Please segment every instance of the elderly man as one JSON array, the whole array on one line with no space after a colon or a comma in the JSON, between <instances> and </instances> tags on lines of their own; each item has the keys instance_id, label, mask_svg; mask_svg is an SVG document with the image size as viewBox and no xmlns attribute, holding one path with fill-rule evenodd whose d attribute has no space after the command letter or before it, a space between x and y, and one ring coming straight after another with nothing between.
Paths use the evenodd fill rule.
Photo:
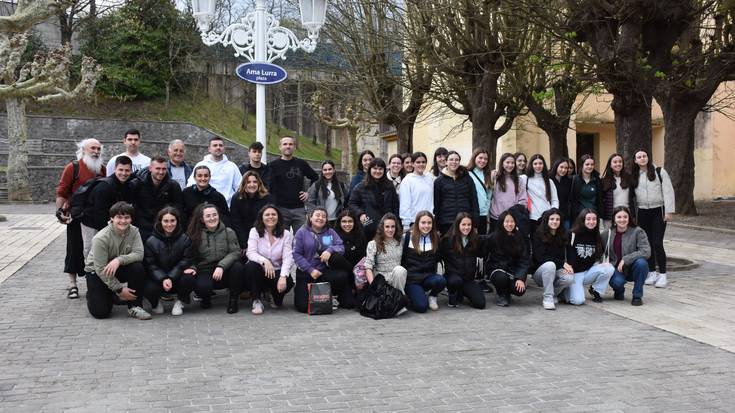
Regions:
<instances>
[{"instance_id":1,"label":"elderly man","mask_svg":"<svg viewBox=\"0 0 735 413\"><path fill-rule=\"evenodd\" d=\"M77 276L84 276L84 265L83 242L80 224L79 220L72 220L70 214L70 201L73 194L79 187L91 179L105 174L102 153L102 146L98 140L90 138L77 143L78 149L76 155L77 159L66 165L63 171L56 190L56 197L57 217L61 223L67 225L66 231L67 241L64 271L69 277L69 287L67 291L67 297L71 299L79 298L79 293L77 285Z\"/></svg>"},{"instance_id":2,"label":"elderly man","mask_svg":"<svg viewBox=\"0 0 735 413\"><path fill-rule=\"evenodd\" d=\"M191 175L193 169L185 160L185 145L183 141L179 139L175 139L169 143L167 152L169 157L167 168L169 177L174 181L177 182L182 190L186 187L187 181Z\"/></svg>"}]
</instances>

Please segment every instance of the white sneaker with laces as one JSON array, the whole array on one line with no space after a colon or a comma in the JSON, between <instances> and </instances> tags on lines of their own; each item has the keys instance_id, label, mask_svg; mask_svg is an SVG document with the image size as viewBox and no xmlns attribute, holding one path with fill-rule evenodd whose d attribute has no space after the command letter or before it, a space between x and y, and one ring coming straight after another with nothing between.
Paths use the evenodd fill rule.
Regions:
<instances>
[{"instance_id":1,"label":"white sneaker with laces","mask_svg":"<svg viewBox=\"0 0 735 413\"><path fill-rule=\"evenodd\" d=\"M437 301L437 297L433 296L429 296L428 299L428 305L431 310L435 311L439 310L439 307Z\"/></svg>"},{"instance_id":2,"label":"white sneaker with laces","mask_svg":"<svg viewBox=\"0 0 735 413\"><path fill-rule=\"evenodd\" d=\"M183 309L184 305L182 301L176 299L172 308L171 313L172 316L181 316L183 313Z\"/></svg>"},{"instance_id":3,"label":"white sneaker with laces","mask_svg":"<svg viewBox=\"0 0 735 413\"><path fill-rule=\"evenodd\" d=\"M133 318L140 320L149 320L152 318L150 314L141 307L139 306L135 306L128 309L128 315Z\"/></svg>"},{"instance_id":4,"label":"white sneaker with laces","mask_svg":"<svg viewBox=\"0 0 735 413\"><path fill-rule=\"evenodd\" d=\"M401 308L396 314L396 318L397 317L407 312L408 311L406 307Z\"/></svg>"},{"instance_id":5,"label":"white sneaker with laces","mask_svg":"<svg viewBox=\"0 0 735 413\"><path fill-rule=\"evenodd\" d=\"M663 273L659 274L657 279L655 283L655 287L658 288L665 288L667 285L667 275L666 273Z\"/></svg>"},{"instance_id":6,"label":"white sneaker with laces","mask_svg":"<svg viewBox=\"0 0 735 413\"><path fill-rule=\"evenodd\" d=\"M645 285L653 285L657 280L659 275L656 271L652 271L648 273L648 274L645 281Z\"/></svg>"},{"instance_id":7,"label":"white sneaker with laces","mask_svg":"<svg viewBox=\"0 0 735 413\"><path fill-rule=\"evenodd\" d=\"M159 301L155 307L150 311L155 314L160 315L164 313L164 308L162 303L159 299Z\"/></svg>"},{"instance_id":8,"label":"white sneaker with laces","mask_svg":"<svg viewBox=\"0 0 735 413\"><path fill-rule=\"evenodd\" d=\"M554 299L552 298L544 298L543 301L543 305L544 309L549 310L555 310L555 306Z\"/></svg>"},{"instance_id":9,"label":"white sneaker with laces","mask_svg":"<svg viewBox=\"0 0 735 413\"><path fill-rule=\"evenodd\" d=\"M259 315L263 313L264 307L261 301L262 300L254 299L252 305L252 313L255 315Z\"/></svg>"}]
</instances>

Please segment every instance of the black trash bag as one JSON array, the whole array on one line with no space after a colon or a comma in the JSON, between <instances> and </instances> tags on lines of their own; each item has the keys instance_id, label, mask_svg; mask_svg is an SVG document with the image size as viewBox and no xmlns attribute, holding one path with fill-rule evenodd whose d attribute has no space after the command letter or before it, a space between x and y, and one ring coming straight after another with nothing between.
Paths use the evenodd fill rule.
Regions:
<instances>
[{"instance_id":1,"label":"black trash bag","mask_svg":"<svg viewBox=\"0 0 735 413\"><path fill-rule=\"evenodd\" d=\"M405 295L399 290L388 284L382 275L378 273L370 285L366 293L366 297L362 302L360 309L360 314L366 317L377 319L375 320L395 317L397 312L408 305L408 301Z\"/></svg>"},{"instance_id":2,"label":"black trash bag","mask_svg":"<svg viewBox=\"0 0 735 413\"><path fill-rule=\"evenodd\" d=\"M327 282L323 282L319 283L311 283L307 284L308 292L308 306L307 311L309 315L331 314L333 311L332 302L331 285Z\"/></svg>"}]
</instances>

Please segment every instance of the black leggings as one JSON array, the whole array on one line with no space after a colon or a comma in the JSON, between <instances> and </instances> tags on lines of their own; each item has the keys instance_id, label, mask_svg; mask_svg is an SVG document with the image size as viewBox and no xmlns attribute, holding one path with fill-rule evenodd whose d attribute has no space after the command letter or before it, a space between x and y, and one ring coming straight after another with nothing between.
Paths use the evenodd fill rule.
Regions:
<instances>
[{"instance_id":1,"label":"black leggings","mask_svg":"<svg viewBox=\"0 0 735 413\"><path fill-rule=\"evenodd\" d=\"M491 271L490 281L495 287L497 294L501 295L512 294L518 296L524 295L526 290L520 291L516 289L514 276L508 272L504 270L500 269L496 269Z\"/></svg>"},{"instance_id":2,"label":"black leggings","mask_svg":"<svg viewBox=\"0 0 735 413\"><path fill-rule=\"evenodd\" d=\"M465 280L461 276L454 274L445 275L447 282L447 288L450 294L458 294L457 300L464 296L468 298L473 308L480 309L484 309L486 306L486 299L484 293L479 285L473 280Z\"/></svg>"},{"instance_id":3,"label":"black leggings","mask_svg":"<svg viewBox=\"0 0 735 413\"><path fill-rule=\"evenodd\" d=\"M213 289L229 289L230 297L234 297L240 294L245 283L245 273L243 264L239 261L235 261L228 269L224 271L222 278L216 282L212 277L215 267L206 271L196 273L196 284L195 289L196 293L202 300L202 302L207 303L211 302L211 293Z\"/></svg>"},{"instance_id":4,"label":"black leggings","mask_svg":"<svg viewBox=\"0 0 735 413\"><path fill-rule=\"evenodd\" d=\"M310 275L300 270L297 271L296 282L294 293L294 304L298 312L306 313L308 308L308 284L318 282L326 282L330 283L332 294L338 296L340 307L351 309L355 307L355 299L353 291L349 281L351 274L343 270L334 268L327 268L316 281Z\"/></svg>"},{"instance_id":5,"label":"black leggings","mask_svg":"<svg viewBox=\"0 0 735 413\"><path fill-rule=\"evenodd\" d=\"M663 220L664 212L663 207L651 209L638 209L638 224L645 232L651 247L651 254L648 260L649 267L649 271L656 271L656 264L658 263L659 273L667 273L667 259L663 242L667 223Z\"/></svg>"},{"instance_id":6,"label":"black leggings","mask_svg":"<svg viewBox=\"0 0 735 413\"><path fill-rule=\"evenodd\" d=\"M281 292L278 291L277 286L280 276L280 272L277 268L274 278L269 278L265 276L265 272L263 266L253 261L249 261L245 266L245 272L250 282L251 288L251 295L253 299L260 299L261 297L262 291L270 291L274 302L277 306L281 306L285 296L293 287L294 283L290 275L286 279L287 286L285 291Z\"/></svg>"},{"instance_id":7,"label":"black leggings","mask_svg":"<svg viewBox=\"0 0 735 413\"><path fill-rule=\"evenodd\" d=\"M176 292L178 300L188 304L190 301L190 293L194 290L196 282L195 276L183 274L175 281L172 280L172 288L169 292ZM145 282L144 293L145 296L151 304L152 307L156 307L158 304L160 296L165 293L161 282L150 277L148 277Z\"/></svg>"},{"instance_id":8,"label":"black leggings","mask_svg":"<svg viewBox=\"0 0 735 413\"><path fill-rule=\"evenodd\" d=\"M89 313L95 318L100 319L108 318L111 313L114 301L114 294L95 272L86 273L87 293L87 305ZM127 302L128 308L141 305L144 292L146 273L141 262L137 262L131 264L119 267L115 275L118 280L123 283L127 283L128 288L134 290L137 297L134 301Z\"/></svg>"}]
</instances>

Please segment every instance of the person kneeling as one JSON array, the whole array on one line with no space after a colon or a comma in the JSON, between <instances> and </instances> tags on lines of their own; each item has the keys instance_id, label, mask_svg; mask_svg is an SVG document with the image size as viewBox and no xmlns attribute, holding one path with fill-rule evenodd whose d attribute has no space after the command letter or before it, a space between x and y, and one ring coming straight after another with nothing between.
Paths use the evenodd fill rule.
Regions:
<instances>
[{"instance_id":1,"label":"person kneeling","mask_svg":"<svg viewBox=\"0 0 735 413\"><path fill-rule=\"evenodd\" d=\"M511 304L511 294L521 296L525 294L527 274L530 266L530 258L527 248L527 242L516 226L515 218L507 210L498 216L498 225L490 236L488 243L490 253L487 258L485 266L491 282L496 288L496 305L506 307Z\"/></svg>"},{"instance_id":2,"label":"person kneeling","mask_svg":"<svg viewBox=\"0 0 735 413\"><path fill-rule=\"evenodd\" d=\"M637 306L642 305L643 288L649 269L647 260L651 253L651 248L645 231L634 224L628 208L620 205L613 210L613 227L604 233L602 238L606 240L605 254L615 269L609 284L614 289L614 299L619 300L624 300L625 285L626 281L634 281L631 305Z\"/></svg>"},{"instance_id":3,"label":"person kneeling","mask_svg":"<svg viewBox=\"0 0 735 413\"><path fill-rule=\"evenodd\" d=\"M452 226L440 242L439 253L440 258L444 264L445 270L444 275L447 281L447 287L449 294L448 306L455 308L462 302L463 297L467 297L472 307L478 309L484 309L486 305L486 299L481 286L475 282L475 277L478 271L477 260L487 254L487 245L488 235L478 235L478 231L473 225L473 217L468 213L459 213Z\"/></svg>"},{"instance_id":4,"label":"person kneeling","mask_svg":"<svg viewBox=\"0 0 735 413\"><path fill-rule=\"evenodd\" d=\"M229 288L229 299L227 309L228 314L238 313L239 309L239 296L245 281L244 267L240 261L241 250L234 230L226 227L221 221L217 207L213 204L205 203L195 209L188 231L189 236L193 242L195 253L193 266L183 271L185 275L196 275L196 294L201 298L200 307L204 309L211 308L211 294L213 289Z\"/></svg>"},{"instance_id":5,"label":"person kneeling","mask_svg":"<svg viewBox=\"0 0 735 413\"><path fill-rule=\"evenodd\" d=\"M165 207L158 213L153 229L153 234L145 241L145 264L148 272L148 276L145 286L145 295L151 304L153 314L163 314L164 308L159 298L163 293L175 292L177 296L171 312L172 316L179 316L183 314L184 303L189 303L191 294L195 285L195 277L191 274L184 274L184 270L191 266L193 259L193 251L191 239L182 231L180 215L177 209L173 207Z\"/></svg>"},{"instance_id":6,"label":"person kneeling","mask_svg":"<svg viewBox=\"0 0 735 413\"><path fill-rule=\"evenodd\" d=\"M446 281L444 277L437 273L438 256L437 252L439 245L437 233L434 224L434 216L428 211L424 210L417 213L412 229L404 235L403 242L401 263L407 272L407 281L405 287L406 294L414 311L424 314L429 309L435 311L439 309L437 301L438 294L446 288Z\"/></svg>"},{"instance_id":7,"label":"person kneeling","mask_svg":"<svg viewBox=\"0 0 735 413\"><path fill-rule=\"evenodd\" d=\"M94 318L102 319L110 317L114 301L113 294L117 295L119 299L128 303L128 316L141 320L151 319L151 315L141 307L143 287L145 282L145 271L142 263L144 251L143 244L138 229L131 224L134 213L134 207L126 202L117 202L109 209L110 222L94 236L90 251L85 262L85 271L87 286L87 306L90 313Z\"/></svg>"},{"instance_id":8,"label":"person kneeling","mask_svg":"<svg viewBox=\"0 0 735 413\"><path fill-rule=\"evenodd\" d=\"M337 257L344 252L342 241L335 231L327 226L327 210L322 207L316 207L309 216L307 224L302 227L296 232L293 253L294 260L298 266L294 298L294 303L297 310L304 313L308 311L308 283L325 282L330 283L332 295L337 296L341 307L350 309L355 307L355 299L349 278L351 274L343 269L336 265Z\"/></svg>"}]
</instances>

